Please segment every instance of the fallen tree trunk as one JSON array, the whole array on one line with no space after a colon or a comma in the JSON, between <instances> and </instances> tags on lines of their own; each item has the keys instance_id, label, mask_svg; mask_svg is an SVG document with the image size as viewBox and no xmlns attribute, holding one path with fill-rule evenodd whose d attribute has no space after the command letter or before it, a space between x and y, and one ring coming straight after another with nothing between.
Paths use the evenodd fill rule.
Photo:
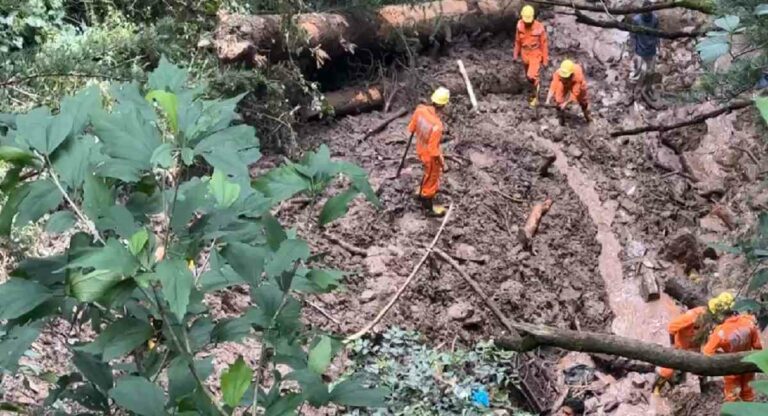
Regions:
<instances>
[{"instance_id":1,"label":"fallen tree trunk","mask_svg":"<svg viewBox=\"0 0 768 416\"><path fill-rule=\"evenodd\" d=\"M501 310L496 304L464 270L460 267L456 261L440 249L434 248L432 252L453 267L490 309L510 334L501 337L494 342L499 347L519 352L526 352L542 346L551 346L573 351L610 354L705 376L718 376L762 372L754 363L741 361L752 352L721 354L710 357L698 353L675 349L620 336L600 333L576 331L512 321Z\"/></svg>"},{"instance_id":2,"label":"fallen tree trunk","mask_svg":"<svg viewBox=\"0 0 768 416\"><path fill-rule=\"evenodd\" d=\"M520 229L518 233L518 239L525 249L529 249L531 246L531 241L537 230L541 221L542 217L546 214L553 204L553 200L551 198L547 198L544 202L534 205L523 228Z\"/></svg>"},{"instance_id":3,"label":"fallen tree trunk","mask_svg":"<svg viewBox=\"0 0 768 416\"><path fill-rule=\"evenodd\" d=\"M353 52L357 48L366 48L394 41L401 42L402 35L430 37L443 30L449 30L452 37L481 30L489 32L499 32L512 30L521 4L521 0L443 0L411 5L396 5L384 6L373 12L306 13L293 16L293 22L302 34L297 45L285 45L282 15L245 15L220 12L218 25L214 33L214 45L220 60L227 62L246 60L256 64L284 59L288 56L288 46L294 51L298 45L315 51L320 63L327 57L332 58Z\"/></svg>"},{"instance_id":4,"label":"fallen tree trunk","mask_svg":"<svg viewBox=\"0 0 768 416\"><path fill-rule=\"evenodd\" d=\"M690 309L697 307L707 305L707 289L703 285L699 285L686 278L671 278L664 283L664 292Z\"/></svg>"},{"instance_id":5,"label":"fallen tree trunk","mask_svg":"<svg viewBox=\"0 0 768 416\"><path fill-rule=\"evenodd\" d=\"M594 19L576 10L575 9L576 22L596 27L615 29L632 33L646 34L655 36L666 39L693 38L706 35L707 31L703 30L697 31L673 31L669 32L645 27L614 20L600 20Z\"/></svg>"},{"instance_id":6,"label":"fallen tree trunk","mask_svg":"<svg viewBox=\"0 0 768 416\"><path fill-rule=\"evenodd\" d=\"M664 132L692 125L703 123L707 120L733 111L751 106L753 102L750 100L735 101L728 105L706 113L697 116L691 119L667 125L651 125L624 130L615 131L611 133L611 137L618 137L628 135L634 135L647 132Z\"/></svg>"},{"instance_id":7,"label":"fallen tree trunk","mask_svg":"<svg viewBox=\"0 0 768 416\"><path fill-rule=\"evenodd\" d=\"M714 13L716 4L714 0L673 0L637 7L608 7L604 5L594 5L557 0L528 0L532 3L537 4L556 6L561 6L585 11L602 12L614 15L627 15L674 8L681 8L698 11L706 14L710 14Z\"/></svg>"},{"instance_id":8,"label":"fallen tree trunk","mask_svg":"<svg viewBox=\"0 0 768 416\"><path fill-rule=\"evenodd\" d=\"M657 366L671 368L704 376L718 376L762 372L754 363L741 361L752 352L723 354L710 357L698 353L674 349L655 344L619 336L600 333L574 331L551 327L513 322L512 324L523 336L521 341L504 337L495 342L498 347L523 352L544 346L558 347L566 350L590 353L602 353L616 355L653 364Z\"/></svg>"},{"instance_id":9,"label":"fallen tree trunk","mask_svg":"<svg viewBox=\"0 0 768 416\"><path fill-rule=\"evenodd\" d=\"M382 107L384 103L383 95L378 86L373 86L368 88L351 88L330 92L325 94L326 105L333 109L333 115L337 117L371 111ZM316 118L322 114L322 110L318 109L305 109L302 115L306 119Z\"/></svg>"}]
</instances>

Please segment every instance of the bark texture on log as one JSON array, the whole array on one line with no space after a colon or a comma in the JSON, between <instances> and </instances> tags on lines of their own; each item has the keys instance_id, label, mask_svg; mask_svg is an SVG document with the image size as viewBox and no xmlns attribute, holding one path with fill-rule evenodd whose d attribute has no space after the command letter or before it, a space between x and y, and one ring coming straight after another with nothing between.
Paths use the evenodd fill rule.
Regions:
<instances>
[{"instance_id":1,"label":"bark texture on log","mask_svg":"<svg viewBox=\"0 0 768 416\"><path fill-rule=\"evenodd\" d=\"M642 266L640 292L644 300L647 302L658 300L660 297L660 290L656 275L654 270L648 267Z\"/></svg>"},{"instance_id":2,"label":"bark texture on log","mask_svg":"<svg viewBox=\"0 0 768 416\"><path fill-rule=\"evenodd\" d=\"M384 6L374 12L306 13L293 16L294 22L302 34L301 45L310 49L319 47L331 58L354 52L355 48L368 47L393 41L400 41L398 31L402 31L406 36L419 35L430 36L447 27L453 37L461 33L468 33L480 29L491 32L509 31L514 27L521 0L443 0L411 5L396 5ZM219 59L226 62L246 60L258 63L268 60L283 60L287 55L282 28L282 17L278 15L244 15L221 12L218 17L219 21L214 34L214 43Z\"/></svg>"},{"instance_id":3,"label":"bark texture on log","mask_svg":"<svg viewBox=\"0 0 768 416\"><path fill-rule=\"evenodd\" d=\"M647 362L658 366L670 368L705 376L718 376L762 372L755 364L741 360L753 352L722 354L710 357L698 353L674 349L629 338L601 333L582 332L531 324L512 322L512 324L523 336L522 340L502 338L496 341L496 345L502 348L523 352L542 346L551 346L573 351L589 353L605 353Z\"/></svg>"},{"instance_id":4,"label":"bark texture on log","mask_svg":"<svg viewBox=\"0 0 768 416\"><path fill-rule=\"evenodd\" d=\"M673 278L666 281L664 287L664 292L674 299L680 302L688 308L693 308L706 305L708 300L707 295L707 289L703 285L697 284L686 278Z\"/></svg>"},{"instance_id":5,"label":"bark texture on log","mask_svg":"<svg viewBox=\"0 0 768 416\"><path fill-rule=\"evenodd\" d=\"M553 204L552 198L548 198L543 202L535 205L532 209L523 228L519 229L518 236L519 241L527 250L531 245L531 240L536 233L542 218L546 214Z\"/></svg>"},{"instance_id":6,"label":"bark texture on log","mask_svg":"<svg viewBox=\"0 0 768 416\"><path fill-rule=\"evenodd\" d=\"M379 87L373 86L368 88L354 88L344 89L327 93L325 95L327 105L333 108L334 116L339 117L347 115L370 111L382 107L384 103L383 95ZM322 112L319 110L307 110L302 114L305 119L316 117Z\"/></svg>"}]
</instances>

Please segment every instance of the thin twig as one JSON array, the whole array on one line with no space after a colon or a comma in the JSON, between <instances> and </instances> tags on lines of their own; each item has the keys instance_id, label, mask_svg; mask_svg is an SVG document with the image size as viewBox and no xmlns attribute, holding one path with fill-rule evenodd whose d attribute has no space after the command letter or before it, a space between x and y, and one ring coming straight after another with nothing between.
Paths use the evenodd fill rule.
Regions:
<instances>
[{"instance_id":1,"label":"thin twig","mask_svg":"<svg viewBox=\"0 0 768 416\"><path fill-rule=\"evenodd\" d=\"M398 290L394 296L387 304L377 315L376 317L358 332L348 337L344 341L345 344L360 338L369 332L387 313L396 303L409 285L414 279L418 273L418 272L434 249L436 244L446 225L450 217L453 210L453 205L450 205L440 227L434 237L430 245L426 247L426 251L421 259L416 265L413 270L404 283Z\"/></svg>"},{"instance_id":2,"label":"thin twig","mask_svg":"<svg viewBox=\"0 0 768 416\"><path fill-rule=\"evenodd\" d=\"M743 148L739 146L731 145L730 147L736 150L738 150L748 155L756 165L760 165L759 161L756 157L749 149Z\"/></svg>"},{"instance_id":3,"label":"thin twig","mask_svg":"<svg viewBox=\"0 0 768 416\"><path fill-rule=\"evenodd\" d=\"M342 325L340 321L331 315L321 307L307 299L303 299L304 302L312 308L319 312L321 314L326 318L335 324L340 327Z\"/></svg>"},{"instance_id":4,"label":"thin twig","mask_svg":"<svg viewBox=\"0 0 768 416\"><path fill-rule=\"evenodd\" d=\"M488 307L496 316L502 324L509 332L512 337L520 338L519 333L494 301L488 296L485 293L476 281L469 276L458 264L455 260L443 251L438 248L434 248L432 252L453 267L465 281L476 292L479 297L483 299Z\"/></svg>"},{"instance_id":5,"label":"thin twig","mask_svg":"<svg viewBox=\"0 0 768 416\"><path fill-rule=\"evenodd\" d=\"M53 182L77 216L89 229L96 241L102 244L106 244L95 225L81 210L78 206L71 198L62 185L58 177L48 156L44 156L47 165Z\"/></svg>"},{"instance_id":6,"label":"thin twig","mask_svg":"<svg viewBox=\"0 0 768 416\"><path fill-rule=\"evenodd\" d=\"M353 245L332 234L328 232L322 233L325 238L351 253L359 255L367 258L367 250Z\"/></svg>"}]
</instances>

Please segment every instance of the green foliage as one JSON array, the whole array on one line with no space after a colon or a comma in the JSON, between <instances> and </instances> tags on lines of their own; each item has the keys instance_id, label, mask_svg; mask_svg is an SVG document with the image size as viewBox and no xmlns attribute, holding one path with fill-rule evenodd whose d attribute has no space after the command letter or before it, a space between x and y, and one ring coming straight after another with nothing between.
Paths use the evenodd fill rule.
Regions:
<instances>
[{"instance_id":1,"label":"green foliage","mask_svg":"<svg viewBox=\"0 0 768 416\"><path fill-rule=\"evenodd\" d=\"M333 402L343 406L376 405L374 392L351 381L332 389L320 377L339 348L327 335L306 332L301 322L301 303L296 297L299 292L328 291L341 285L342 272L313 268L309 245L287 232L268 210L289 197L303 193L318 201L340 175L346 176L352 196L362 193L378 204L362 169L332 159L324 146L298 163L288 162L252 182L247 168L261 156L253 127L233 124L237 100L206 100L199 89L187 87L187 73L163 59L160 66L149 76L149 96L138 82L112 85L108 98L92 87L63 100L57 112L38 107L8 123L0 139L11 167L39 173L38 180L11 185L9 200L0 213L0 221L6 234L59 208L48 220L47 230L60 231L79 223L89 232L72 234L67 252L52 257L27 259L12 273L15 277L0 286L0 319L9 320L0 339L1 368L14 372L19 358L37 336L41 325L57 317L81 316L97 333L95 340L73 346L75 374L84 382L72 383L72 374L64 374L48 403L72 399L93 410L105 411L111 403L139 415L165 414L169 406L179 412L195 409L198 414L221 414L223 410L256 404L270 415L295 409L306 400L318 407ZM269 391L249 388L253 372L240 358L222 378L223 403L210 403L196 379L204 380L212 373L211 360L192 361L192 354L217 342L238 341L257 333L267 354L262 365L268 372L278 363L289 365L302 388L287 392L278 379ZM234 284L248 285L254 306L239 316L215 321L202 296ZM187 263L204 255L204 247L211 247L209 270L194 271ZM153 382L164 371L169 381L167 393ZM133 355L133 367L118 366L117 361ZM161 212L168 218L161 225L152 220Z\"/></svg>"},{"instance_id":2,"label":"green foliage","mask_svg":"<svg viewBox=\"0 0 768 416\"><path fill-rule=\"evenodd\" d=\"M358 340L352 345L354 364L351 370L359 374L351 378L357 385L377 385L392 390L385 403L386 408L373 411L355 410L352 415L479 415L487 412L471 403L471 393L474 388L484 387L489 391L492 404L511 407L506 388L519 382L514 370L514 353L496 350L491 344L480 344L471 351L440 352L424 344L417 333L393 328L384 333L381 342L373 343L369 340ZM342 382L335 387L332 393L337 399L355 401L367 398L367 394Z\"/></svg>"},{"instance_id":3,"label":"green foliage","mask_svg":"<svg viewBox=\"0 0 768 416\"><path fill-rule=\"evenodd\" d=\"M0 53L5 53L32 45L43 43L50 32L61 27L65 12L65 2L61 0L30 0L20 1L0 0Z\"/></svg>"},{"instance_id":4,"label":"green foliage","mask_svg":"<svg viewBox=\"0 0 768 416\"><path fill-rule=\"evenodd\" d=\"M721 416L755 416L768 414L768 404L762 403L725 403L721 409ZM744 359L744 361L753 362L764 372L768 371L768 351L761 351L750 355ZM768 382L764 381L753 381L750 385L759 393L768 396Z\"/></svg>"}]
</instances>

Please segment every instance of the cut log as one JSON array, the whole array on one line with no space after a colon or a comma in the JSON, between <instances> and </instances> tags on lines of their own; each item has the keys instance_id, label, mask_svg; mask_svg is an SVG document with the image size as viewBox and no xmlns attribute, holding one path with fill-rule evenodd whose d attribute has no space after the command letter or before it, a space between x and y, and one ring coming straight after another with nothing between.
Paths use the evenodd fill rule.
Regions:
<instances>
[{"instance_id":1,"label":"cut log","mask_svg":"<svg viewBox=\"0 0 768 416\"><path fill-rule=\"evenodd\" d=\"M541 221L542 217L546 214L553 204L553 200L551 198L547 198L544 202L534 205L530 213L524 226L518 231L518 239L521 245L527 250L529 250L531 246L531 241L537 231Z\"/></svg>"},{"instance_id":2,"label":"cut log","mask_svg":"<svg viewBox=\"0 0 768 416\"><path fill-rule=\"evenodd\" d=\"M556 159L556 155L553 153L544 156L544 158L542 162L538 168L537 171L540 176L544 177L548 176L548 170L550 166L554 163Z\"/></svg>"},{"instance_id":3,"label":"cut log","mask_svg":"<svg viewBox=\"0 0 768 416\"><path fill-rule=\"evenodd\" d=\"M660 290L656 275L653 269L643 266L642 267L640 291L641 295L646 302L649 302L657 300L660 298Z\"/></svg>"},{"instance_id":4,"label":"cut log","mask_svg":"<svg viewBox=\"0 0 768 416\"><path fill-rule=\"evenodd\" d=\"M351 88L330 92L325 94L326 104L333 109L333 115L337 117L371 111L381 108L385 102L379 86L373 86L368 88ZM302 114L304 119L312 119L320 116L322 111L318 109L309 109L305 108Z\"/></svg>"},{"instance_id":5,"label":"cut log","mask_svg":"<svg viewBox=\"0 0 768 416\"><path fill-rule=\"evenodd\" d=\"M385 46L388 42L401 42L402 35L428 38L448 30L453 38L463 33L510 31L514 26L522 2L518 0L482 0L478 1L458 0L443 0L411 5L389 5L372 12L357 11L333 13L306 13L293 16L293 21L304 37L298 42L308 50L314 50L316 58L320 49L325 54L318 54L332 58L353 53L358 48L368 48L379 45ZM246 61L257 64L268 61L277 61L287 58L287 50L283 34L282 17L278 15L245 15L220 12L213 42L220 60L225 62Z\"/></svg>"},{"instance_id":6,"label":"cut log","mask_svg":"<svg viewBox=\"0 0 768 416\"><path fill-rule=\"evenodd\" d=\"M695 283L689 279L685 278L671 278L664 283L664 292L684 305L689 309L701 306L706 305L708 300L706 287L703 285Z\"/></svg>"}]
</instances>

